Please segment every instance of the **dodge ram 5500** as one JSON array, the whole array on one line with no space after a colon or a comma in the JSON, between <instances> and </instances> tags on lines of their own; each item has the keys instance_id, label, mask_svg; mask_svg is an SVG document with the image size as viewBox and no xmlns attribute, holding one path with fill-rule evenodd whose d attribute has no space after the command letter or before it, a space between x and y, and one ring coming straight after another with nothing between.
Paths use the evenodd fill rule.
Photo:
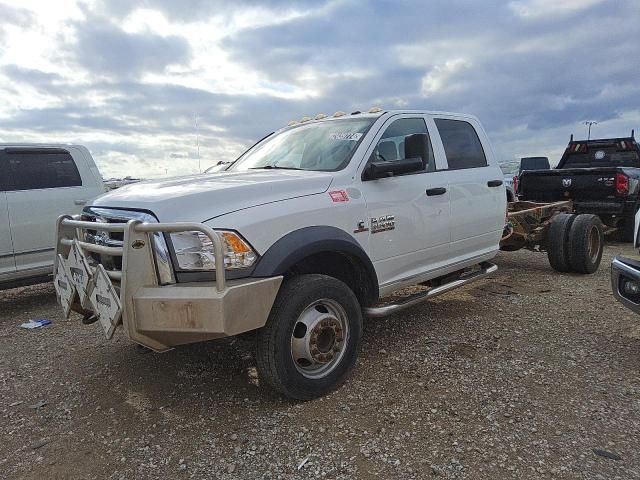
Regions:
<instances>
[{"instance_id":1,"label":"dodge ram 5500","mask_svg":"<svg viewBox=\"0 0 640 480\"><path fill-rule=\"evenodd\" d=\"M55 289L66 315L72 310L84 314L83 323L99 322L110 339L119 326L133 342L161 352L179 345L256 331L258 371L262 382L295 399L311 399L338 386L354 366L362 334L362 316L385 316L491 273L498 267L488 262L496 255L505 223L506 197L502 174L486 134L476 117L457 114L373 109L369 112L305 118L264 138L221 172L130 185L103 195L86 207L83 214L58 218ZM412 295L400 296L396 292L413 285Z\"/></svg>"}]
</instances>

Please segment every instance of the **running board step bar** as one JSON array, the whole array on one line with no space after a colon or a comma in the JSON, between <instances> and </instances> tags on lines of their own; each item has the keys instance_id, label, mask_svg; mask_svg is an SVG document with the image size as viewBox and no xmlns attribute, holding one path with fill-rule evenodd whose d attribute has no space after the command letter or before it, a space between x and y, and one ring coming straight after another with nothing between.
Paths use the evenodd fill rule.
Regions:
<instances>
[{"instance_id":1,"label":"running board step bar","mask_svg":"<svg viewBox=\"0 0 640 480\"><path fill-rule=\"evenodd\" d=\"M497 265L488 262L484 262L479 265L480 269L466 274L461 274L459 278L437 287L431 289L426 292L410 296L399 302L378 307L369 307L364 310L365 315L369 317L384 317L398 312L452 290L463 286L496 272L498 269Z\"/></svg>"}]
</instances>

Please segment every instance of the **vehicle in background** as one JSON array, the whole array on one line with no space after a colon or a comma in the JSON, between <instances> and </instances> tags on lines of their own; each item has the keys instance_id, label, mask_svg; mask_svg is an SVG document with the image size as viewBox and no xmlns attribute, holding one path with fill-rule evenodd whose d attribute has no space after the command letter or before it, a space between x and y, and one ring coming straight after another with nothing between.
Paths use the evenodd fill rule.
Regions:
<instances>
[{"instance_id":1,"label":"vehicle in background","mask_svg":"<svg viewBox=\"0 0 640 480\"><path fill-rule=\"evenodd\" d=\"M613 260L611 266L611 276L612 290L615 298L628 308L636 313L640 313L640 260L628 258L623 256L616 256ZM635 220L635 229L634 248L640 251L640 212L637 212Z\"/></svg>"},{"instance_id":2,"label":"vehicle in background","mask_svg":"<svg viewBox=\"0 0 640 480\"><path fill-rule=\"evenodd\" d=\"M490 274L498 268L489 262L497 253L505 221L506 199L502 175L487 136L476 117L457 114L372 109L367 113L320 115L295 122L257 143L222 172L129 185L95 199L79 216L66 215L59 218L55 286L66 316L71 309L83 315L86 323L99 322L109 339L120 326L132 341L159 352L184 344L209 340L256 330L257 366L261 382L295 399L310 399L324 394L342 382L355 364L362 333L362 315L377 317L389 315Z\"/></svg>"},{"instance_id":3,"label":"vehicle in background","mask_svg":"<svg viewBox=\"0 0 640 480\"><path fill-rule=\"evenodd\" d=\"M513 202L517 200L516 190L517 188L517 177L509 175L510 176L504 176L504 181L506 193L507 202Z\"/></svg>"},{"instance_id":4,"label":"vehicle in background","mask_svg":"<svg viewBox=\"0 0 640 480\"><path fill-rule=\"evenodd\" d=\"M517 176L509 165L505 164L501 164L500 166L503 173L503 179L506 191L507 202L513 202L517 200L516 189L517 191Z\"/></svg>"},{"instance_id":5,"label":"vehicle in background","mask_svg":"<svg viewBox=\"0 0 640 480\"><path fill-rule=\"evenodd\" d=\"M573 141L573 135L564 153L556 168L547 170L523 170L519 178L518 195L521 200L544 202L551 202L563 200L572 200L576 213L597 214L609 231L618 230L623 241L632 241L634 232L634 219L640 205L640 149L632 132L630 137Z\"/></svg>"},{"instance_id":6,"label":"vehicle in background","mask_svg":"<svg viewBox=\"0 0 640 480\"><path fill-rule=\"evenodd\" d=\"M522 173L525 170L531 171L532 170L550 170L550 165L548 157L522 157L520 161L520 165L518 175Z\"/></svg>"},{"instance_id":7,"label":"vehicle in background","mask_svg":"<svg viewBox=\"0 0 640 480\"><path fill-rule=\"evenodd\" d=\"M85 204L105 191L102 178L88 150L84 146L41 144L34 145L22 144L0 144L0 289L40 282L48 279L53 269L56 219L60 214L71 211L80 212Z\"/></svg>"}]
</instances>

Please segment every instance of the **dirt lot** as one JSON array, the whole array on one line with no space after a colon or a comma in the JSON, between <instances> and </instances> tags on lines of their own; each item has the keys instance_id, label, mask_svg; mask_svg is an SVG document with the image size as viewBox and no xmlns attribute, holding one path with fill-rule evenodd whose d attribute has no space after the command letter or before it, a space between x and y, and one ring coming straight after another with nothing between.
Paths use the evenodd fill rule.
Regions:
<instances>
[{"instance_id":1,"label":"dirt lot","mask_svg":"<svg viewBox=\"0 0 640 480\"><path fill-rule=\"evenodd\" d=\"M640 479L640 319L615 302L610 293L608 265L614 253L634 254L627 245L608 245L600 272L592 276L560 275L551 270L544 255L522 252L499 255L497 275L387 319L367 321L359 365L346 385L326 398L306 403L292 403L258 386L250 338L185 347L165 354L140 354L123 338L107 343L97 325L81 326L79 318L61 319L51 284L0 292L0 477L7 478L377 478L527 478ZM50 318L54 324L32 331L17 328L21 322L34 318Z\"/></svg>"}]
</instances>

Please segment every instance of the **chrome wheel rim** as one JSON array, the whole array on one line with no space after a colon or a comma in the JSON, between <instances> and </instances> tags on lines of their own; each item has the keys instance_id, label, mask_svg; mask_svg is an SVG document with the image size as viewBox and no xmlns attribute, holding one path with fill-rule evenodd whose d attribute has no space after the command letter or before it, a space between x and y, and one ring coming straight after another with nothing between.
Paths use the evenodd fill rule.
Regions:
<instances>
[{"instance_id":1,"label":"chrome wheel rim","mask_svg":"<svg viewBox=\"0 0 640 480\"><path fill-rule=\"evenodd\" d=\"M340 304L330 299L321 299L314 302L304 309L295 323L291 333L291 355L297 371L307 378L316 379L325 377L337 367L344 355L349 335L349 330L346 312Z\"/></svg>"}]
</instances>

